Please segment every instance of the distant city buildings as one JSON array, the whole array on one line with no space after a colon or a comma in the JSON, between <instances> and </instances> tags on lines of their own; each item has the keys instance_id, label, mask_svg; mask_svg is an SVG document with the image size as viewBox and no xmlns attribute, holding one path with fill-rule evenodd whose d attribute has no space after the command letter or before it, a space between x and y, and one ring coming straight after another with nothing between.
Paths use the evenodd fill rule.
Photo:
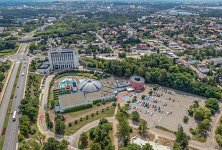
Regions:
<instances>
[{"instance_id":1,"label":"distant city buildings","mask_svg":"<svg viewBox=\"0 0 222 150\"><path fill-rule=\"evenodd\" d=\"M79 66L79 62L78 53L76 49L69 49L57 48L53 48L48 51L48 57L51 69L56 70L73 69L77 69Z\"/></svg>"}]
</instances>

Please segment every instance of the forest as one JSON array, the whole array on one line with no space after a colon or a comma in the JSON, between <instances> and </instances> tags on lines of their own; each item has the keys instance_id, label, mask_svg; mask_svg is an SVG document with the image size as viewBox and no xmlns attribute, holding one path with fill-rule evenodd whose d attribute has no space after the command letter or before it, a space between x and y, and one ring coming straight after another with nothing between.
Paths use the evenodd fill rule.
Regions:
<instances>
[{"instance_id":1,"label":"forest","mask_svg":"<svg viewBox=\"0 0 222 150\"><path fill-rule=\"evenodd\" d=\"M100 59L85 59L89 62L87 67L98 68L103 69L104 72L115 75L121 77L129 77L132 75L139 75L145 78L146 83L150 83L157 84L190 93L202 96L209 98L210 97L219 99L222 98L221 89L215 86L214 80L206 80L202 81L198 80L198 75L188 67L183 67L175 64L173 60L165 56L158 54L153 54L149 56L145 55L140 59L130 58L126 58L121 61L108 61Z\"/></svg>"}]
</instances>

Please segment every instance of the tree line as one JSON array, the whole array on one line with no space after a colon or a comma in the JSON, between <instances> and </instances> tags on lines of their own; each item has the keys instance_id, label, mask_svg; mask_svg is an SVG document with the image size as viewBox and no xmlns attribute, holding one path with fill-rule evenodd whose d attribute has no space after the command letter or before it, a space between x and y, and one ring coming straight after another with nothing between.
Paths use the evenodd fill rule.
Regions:
<instances>
[{"instance_id":1,"label":"tree line","mask_svg":"<svg viewBox=\"0 0 222 150\"><path fill-rule=\"evenodd\" d=\"M126 58L121 61L109 61L101 59L87 59L88 63L88 67L94 67L98 68L103 69L104 72L117 76L122 77L129 77L133 75L137 75L141 76L145 78L146 83L151 83L158 84L178 90L210 98L211 97L219 99L222 97L221 89L213 85L212 80L210 80L203 82L198 80L198 75L188 67L183 67L178 65L174 63L174 61L166 56L158 54L153 54L149 56L146 55L141 57L141 59L130 58Z\"/></svg>"}]
</instances>

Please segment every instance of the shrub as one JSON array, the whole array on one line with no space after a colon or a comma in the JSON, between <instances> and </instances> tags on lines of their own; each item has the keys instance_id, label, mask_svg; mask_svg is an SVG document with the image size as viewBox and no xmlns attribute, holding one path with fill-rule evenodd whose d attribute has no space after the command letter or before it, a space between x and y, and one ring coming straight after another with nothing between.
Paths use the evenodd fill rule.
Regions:
<instances>
[{"instance_id":1,"label":"shrub","mask_svg":"<svg viewBox=\"0 0 222 150\"><path fill-rule=\"evenodd\" d=\"M91 117L94 117L94 113L93 114L92 112Z\"/></svg>"},{"instance_id":2,"label":"shrub","mask_svg":"<svg viewBox=\"0 0 222 150\"><path fill-rule=\"evenodd\" d=\"M190 131L192 135L197 135L197 131L195 129L191 128L190 127Z\"/></svg>"},{"instance_id":3,"label":"shrub","mask_svg":"<svg viewBox=\"0 0 222 150\"><path fill-rule=\"evenodd\" d=\"M101 103L101 100L95 100L94 102L93 100L93 105L96 105Z\"/></svg>"},{"instance_id":4,"label":"shrub","mask_svg":"<svg viewBox=\"0 0 222 150\"><path fill-rule=\"evenodd\" d=\"M72 123L69 123L68 126L71 127L72 125Z\"/></svg>"},{"instance_id":5,"label":"shrub","mask_svg":"<svg viewBox=\"0 0 222 150\"><path fill-rule=\"evenodd\" d=\"M188 123L189 118L186 116L184 116L183 121L184 123Z\"/></svg>"},{"instance_id":6,"label":"shrub","mask_svg":"<svg viewBox=\"0 0 222 150\"><path fill-rule=\"evenodd\" d=\"M24 140L24 136L22 134L18 134L18 138L19 142L23 141Z\"/></svg>"},{"instance_id":7,"label":"shrub","mask_svg":"<svg viewBox=\"0 0 222 150\"><path fill-rule=\"evenodd\" d=\"M77 124L78 122L76 119L74 123Z\"/></svg>"},{"instance_id":8,"label":"shrub","mask_svg":"<svg viewBox=\"0 0 222 150\"><path fill-rule=\"evenodd\" d=\"M81 116L80 120L82 123L83 120Z\"/></svg>"},{"instance_id":9,"label":"shrub","mask_svg":"<svg viewBox=\"0 0 222 150\"><path fill-rule=\"evenodd\" d=\"M36 129L34 128L32 128L30 132L30 134L34 135L36 133Z\"/></svg>"},{"instance_id":10,"label":"shrub","mask_svg":"<svg viewBox=\"0 0 222 150\"><path fill-rule=\"evenodd\" d=\"M82 105L74 107L67 109L63 112L66 112L64 113L73 112L86 109L91 108L94 106L91 104L85 104L87 105Z\"/></svg>"}]
</instances>

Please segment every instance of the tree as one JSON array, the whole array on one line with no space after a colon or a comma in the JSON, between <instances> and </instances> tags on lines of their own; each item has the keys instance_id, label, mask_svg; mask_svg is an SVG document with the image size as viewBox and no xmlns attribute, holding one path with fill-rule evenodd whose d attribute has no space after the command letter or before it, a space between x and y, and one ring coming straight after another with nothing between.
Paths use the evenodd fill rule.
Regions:
<instances>
[{"instance_id":1,"label":"tree","mask_svg":"<svg viewBox=\"0 0 222 150\"><path fill-rule=\"evenodd\" d=\"M79 148L82 149L87 148L88 142L88 134L87 136L86 132L83 132L80 136L79 143L80 141Z\"/></svg>"},{"instance_id":2,"label":"tree","mask_svg":"<svg viewBox=\"0 0 222 150\"><path fill-rule=\"evenodd\" d=\"M32 54L34 49L35 51L37 48L37 46L35 42L33 42L29 45L29 49Z\"/></svg>"},{"instance_id":3,"label":"tree","mask_svg":"<svg viewBox=\"0 0 222 150\"><path fill-rule=\"evenodd\" d=\"M183 121L185 123L187 123L189 119L187 116L184 116Z\"/></svg>"},{"instance_id":4,"label":"tree","mask_svg":"<svg viewBox=\"0 0 222 150\"><path fill-rule=\"evenodd\" d=\"M222 124L221 124L217 127L216 132L216 134L222 135Z\"/></svg>"},{"instance_id":5,"label":"tree","mask_svg":"<svg viewBox=\"0 0 222 150\"><path fill-rule=\"evenodd\" d=\"M2 72L0 72L0 81L2 81L5 77L4 73Z\"/></svg>"},{"instance_id":6,"label":"tree","mask_svg":"<svg viewBox=\"0 0 222 150\"><path fill-rule=\"evenodd\" d=\"M101 145L98 143L91 143L90 146L90 150L102 150Z\"/></svg>"},{"instance_id":7,"label":"tree","mask_svg":"<svg viewBox=\"0 0 222 150\"><path fill-rule=\"evenodd\" d=\"M100 120L99 125L102 125L108 123L108 120L104 118L103 118L101 119Z\"/></svg>"},{"instance_id":8,"label":"tree","mask_svg":"<svg viewBox=\"0 0 222 150\"><path fill-rule=\"evenodd\" d=\"M183 150L177 142L174 142L173 150Z\"/></svg>"},{"instance_id":9,"label":"tree","mask_svg":"<svg viewBox=\"0 0 222 150\"><path fill-rule=\"evenodd\" d=\"M205 119L210 119L211 115L212 115L210 110L208 108L204 107L200 107L196 109L195 108L194 115L195 119L199 121L201 121Z\"/></svg>"},{"instance_id":10,"label":"tree","mask_svg":"<svg viewBox=\"0 0 222 150\"><path fill-rule=\"evenodd\" d=\"M60 135L64 134L65 126L65 119L63 115L62 114L58 114L57 116L56 114L55 123L55 130L56 134L62 134Z\"/></svg>"},{"instance_id":11,"label":"tree","mask_svg":"<svg viewBox=\"0 0 222 150\"><path fill-rule=\"evenodd\" d=\"M175 135L176 135L176 142L180 147L180 148L184 150L188 149L189 139L189 138L185 133L182 127L179 127L179 128Z\"/></svg>"},{"instance_id":12,"label":"tree","mask_svg":"<svg viewBox=\"0 0 222 150\"><path fill-rule=\"evenodd\" d=\"M126 53L124 52L120 53L119 54L119 58L125 58L126 57Z\"/></svg>"},{"instance_id":13,"label":"tree","mask_svg":"<svg viewBox=\"0 0 222 150\"><path fill-rule=\"evenodd\" d=\"M216 140L220 147L222 147L222 135L217 134L216 136Z\"/></svg>"},{"instance_id":14,"label":"tree","mask_svg":"<svg viewBox=\"0 0 222 150\"><path fill-rule=\"evenodd\" d=\"M212 113L214 113L219 110L219 104L217 99L215 98L211 98L207 99L207 101L205 103L205 107L209 108L210 109Z\"/></svg>"},{"instance_id":15,"label":"tree","mask_svg":"<svg viewBox=\"0 0 222 150\"><path fill-rule=\"evenodd\" d=\"M210 120L208 119L203 119L205 120L201 121L199 125L198 124L198 129L199 127L200 131L204 132L208 130L209 130L210 126Z\"/></svg>"},{"instance_id":16,"label":"tree","mask_svg":"<svg viewBox=\"0 0 222 150\"><path fill-rule=\"evenodd\" d=\"M142 148L142 150L154 150L152 146L153 145L151 145L148 143L146 143Z\"/></svg>"},{"instance_id":17,"label":"tree","mask_svg":"<svg viewBox=\"0 0 222 150\"><path fill-rule=\"evenodd\" d=\"M143 137L146 133L147 129L147 122L145 120L141 120L139 127L140 132Z\"/></svg>"},{"instance_id":18,"label":"tree","mask_svg":"<svg viewBox=\"0 0 222 150\"><path fill-rule=\"evenodd\" d=\"M132 114L132 121L137 122L141 121L140 120L140 116L138 112L137 111L133 111Z\"/></svg>"},{"instance_id":19,"label":"tree","mask_svg":"<svg viewBox=\"0 0 222 150\"><path fill-rule=\"evenodd\" d=\"M123 137L124 145L127 145L128 143L130 132L131 129L129 125L127 120L124 120L120 122L119 120L119 124L118 133L121 134L119 135Z\"/></svg>"},{"instance_id":20,"label":"tree","mask_svg":"<svg viewBox=\"0 0 222 150\"><path fill-rule=\"evenodd\" d=\"M43 149L44 150L67 150L68 144L68 142L64 140L60 142L58 141L54 138L49 138L47 142L44 144Z\"/></svg>"},{"instance_id":21,"label":"tree","mask_svg":"<svg viewBox=\"0 0 222 150\"><path fill-rule=\"evenodd\" d=\"M141 146L136 144L128 144L126 148L123 150L127 149L125 150L142 150Z\"/></svg>"}]
</instances>

